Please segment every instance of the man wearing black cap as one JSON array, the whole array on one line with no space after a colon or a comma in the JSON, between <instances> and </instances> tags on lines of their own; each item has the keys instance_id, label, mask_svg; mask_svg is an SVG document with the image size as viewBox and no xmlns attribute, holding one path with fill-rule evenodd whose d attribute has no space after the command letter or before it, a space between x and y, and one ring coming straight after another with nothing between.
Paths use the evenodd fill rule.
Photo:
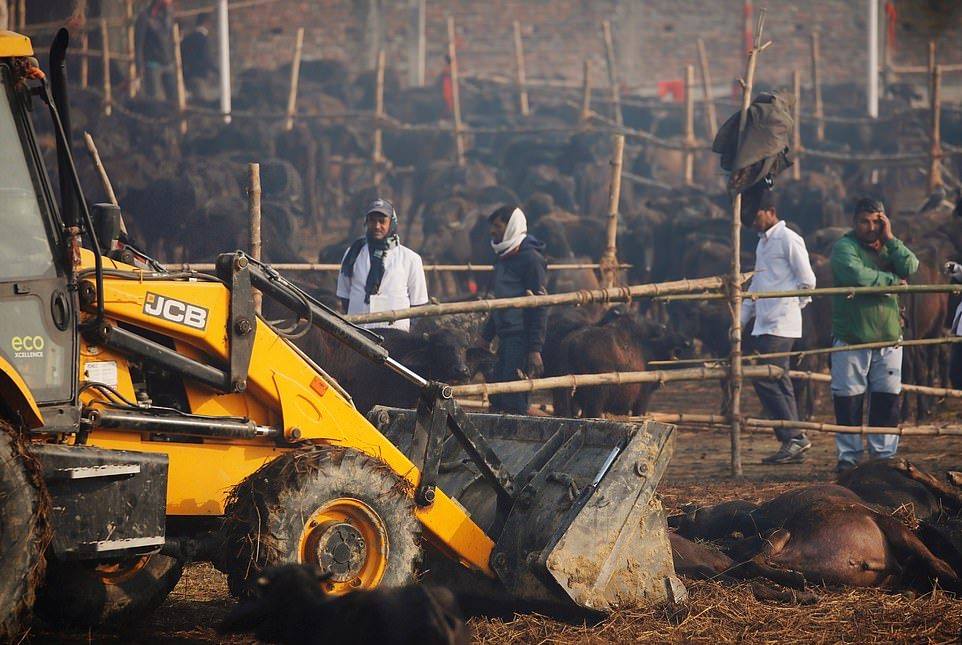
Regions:
<instances>
[{"instance_id":1,"label":"man wearing black cap","mask_svg":"<svg viewBox=\"0 0 962 645\"><path fill-rule=\"evenodd\" d=\"M748 293L805 289L814 289L816 281L804 240L781 221L776 214L773 192L764 181L746 192L743 222L754 229L760 238L756 248L755 273ZM751 345L752 352L763 354L788 352L802 333L801 309L811 301L807 296L753 300L746 297L742 303L742 318L745 323L754 318ZM754 379L754 386L760 401L769 416L775 419L797 421L798 415L793 385L788 375L789 361L787 357L763 359L764 363L777 366L785 370L781 377L774 379ZM775 434L782 444L777 452L762 459L762 463L771 464L801 462L811 443L801 428L775 428Z\"/></svg>"},{"instance_id":2,"label":"man wearing black cap","mask_svg":"<svg viewBox=\"0 0 962 645\"><path fill-rule=\"evenodd\" d=\"M429 302L421 257L409 248L400 245L397 230L397 215L392 203L384 199L375 199L366 210L366 235L354 241L344 255L339 273L336 294L348 314L384 311L421 305ZM411 320L405 319L392 322L370 323L365 327L389 327L409 331Z\"/></svg>"}]
</instances>

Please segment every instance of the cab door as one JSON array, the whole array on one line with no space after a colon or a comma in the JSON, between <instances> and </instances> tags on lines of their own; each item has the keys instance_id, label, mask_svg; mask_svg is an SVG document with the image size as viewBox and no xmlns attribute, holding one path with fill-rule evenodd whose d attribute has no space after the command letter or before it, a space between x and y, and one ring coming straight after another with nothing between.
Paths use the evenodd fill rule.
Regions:
<instances>
[{"instance_id":1,"label":"cab door","mask_svg":"<svg viewBox=\"0 0 962 645\"><path fill-rule=\"evenodd\" d=\"M0 216L0 352L19 372L44 412L45 422L53 427L71 425L77 420L73 407L76 391L76 326L75 297L69 289L69 267L64 266L64 253L54 251L62 247L62 230L26 109L27 98L14 88L9 67L0 63Z\"/></svg>"}]
</instances>

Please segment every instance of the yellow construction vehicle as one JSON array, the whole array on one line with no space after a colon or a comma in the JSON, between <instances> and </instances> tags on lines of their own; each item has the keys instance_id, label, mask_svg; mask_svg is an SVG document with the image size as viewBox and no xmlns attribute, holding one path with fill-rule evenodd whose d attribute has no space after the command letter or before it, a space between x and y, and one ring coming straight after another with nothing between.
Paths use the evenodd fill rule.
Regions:
<instances>
[{"instance_id":1,"label":"yellow construction vehicle","mask_svg":"<svg viewBox=\"0 0 962 645\"><path fill-rule=\"evenodd\" d=\"M71 153L65 64L68 36L62 29L52 44L48 76L39 69L27 37L0 32L0 226L0 568L0 637L14 635L32 609L55 625L120 626L158 606L178 580L184 561L208 559L227 574L232 591L240 596L262 568L285 561L311 562L329 572L328 590L333 593L413 582L428 558L432 569L449 569L531 601L604 610L622 603L645 604L681 600L686 592L673 573L664 515L654 490L671 456L671 425L465 414L442 383L426 381L392 359L374 334L350 324L272 270L238 251L219 256L215 274L169 272L123 240L117 206L85 203ZM421 387L418 410L375 409L366 420L332 379L253 309L253 290ZM32 123L46 111L57 142L59 190L55 193L42 162Z\"/></svg>"}]
</instances>

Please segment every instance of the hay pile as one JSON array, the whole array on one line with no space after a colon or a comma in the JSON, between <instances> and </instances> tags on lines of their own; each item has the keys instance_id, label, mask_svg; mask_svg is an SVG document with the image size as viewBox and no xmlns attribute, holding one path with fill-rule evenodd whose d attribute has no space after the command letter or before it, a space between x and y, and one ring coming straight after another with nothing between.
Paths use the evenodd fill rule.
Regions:
<instances>
[{"instance_id":1,"label":"hay pile","mask_svg":"<svg viewBox=\"0 0 962 645\"><path fill-rule=\"evenodd\" d=\"M471 622L478 643L672 643L829 643L848 642L871 643L958 643L962 626L962 601L938 591L917 598L867 589L853 589L834 592L819 590L820 600L816 605L805 607L761 603L753 597L750 583L730 586L714 582L686 582L691 596L687 616L668 616L664 610L620 610L598 626L571 626L539 616L524 616L509 622L478 619Z\"/></svg>"}]
</instances>

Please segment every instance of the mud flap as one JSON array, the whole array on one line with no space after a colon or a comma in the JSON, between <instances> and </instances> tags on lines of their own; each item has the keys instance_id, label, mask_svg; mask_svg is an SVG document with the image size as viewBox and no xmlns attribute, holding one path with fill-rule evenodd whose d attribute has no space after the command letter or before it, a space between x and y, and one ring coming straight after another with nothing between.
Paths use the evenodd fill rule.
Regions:
<instances>
[{"instance_id":1,"label":"mud flap","mask_svg":"<svg viewBox=\"0 0 962 645\"><path fill-rule=\"evenodd\" d=\"M490 565L511 595L528 600L604 610L621 605L649 605L684 601L688 595L673 571L665 514L654 493L671 457L674 426L654 422L628 423L603 420L580 420L502 415L473 414L465 415L508 471L514 483L511 505L497 504L497 491L452 436L442 444L437 485L449 495L457 499L496 543ZM415 431L415 411L375 408L368 418L403 451L410 453Z\"/></svg>"}]
</instances>

